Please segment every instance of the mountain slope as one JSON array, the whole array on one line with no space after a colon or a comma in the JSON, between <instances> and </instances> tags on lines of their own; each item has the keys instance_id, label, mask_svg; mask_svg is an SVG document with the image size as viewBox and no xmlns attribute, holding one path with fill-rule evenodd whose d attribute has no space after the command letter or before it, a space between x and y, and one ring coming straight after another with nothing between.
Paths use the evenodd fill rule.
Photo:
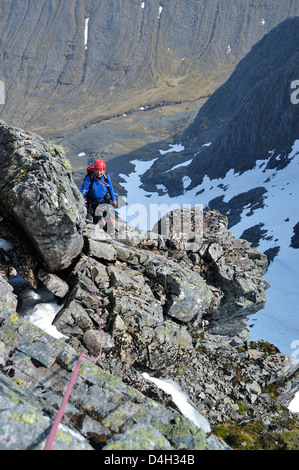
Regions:
<instances>
[{"instance_id":1,"label":"mountain slope","mask_svg":"<svg viewBox=\"0 0 299 470\"><path fill-rule=\"evenodd\" d=\"M299 189L298 183L299 173L299 139L286 159L289 163L279 170L268 165L273 156L268 155L266 159L257 161L255 167L242 173L230 171L222 178L210 178L206 176L201 184L189 190L190 178L184 177L185 190L181 195L170 197L165 187L158 185L156 191L145 191L142 182L143 174L155 166L155 161L144 162L136 160L132 161L135 169L130 175L122 175L124 188L127 194L126 199L127 205L121 209L121 216L134 225L137 221L142 229L150 229L156 218L177 207L200 204L211 209L218 209L228 217L230 229L237 238L245 238L268 256L270 264L265 278L271 286L267 293L267 301L264 309L257 314L250 317L251 340L262 338L276 345L283 352L298 358L298 308L299 302L298 289L299 265L298 232L299 216L298 211ZM183 151L177 153L178 159ZM278 155L277 162L281 161Z\"/></svg>"},{"instance_id":2,"label":"mountain slope","mask_svg":"<svg viewBox=\"0 0 299 470\"><path fill-rule=\"evenodd\" d=\"M257 159L268 158L268 152L276 149L268 165L279 166L275 159L278 154L288 154L298 135L299 125L299 107L291 102L291 85L299 76L299 53L297 49L299 38L299 18L293 18L285 21L263 38L238 65L228 81L215 92L200 110L192 125L185 131L182 142L186 149L179 157L193 160L186 168L175 170L164 175L165 161L158 159L151 171L144 175L143 181L146 189L150 189L153 181L164 184L172 196L177 195L183 192L182 176L188 175L192 181L191 188L201 183L205 175L214 178L224 177L231 168L241 172L254 167ZM284 164L281 157L279 167Z\"/></svg>"},{"instance_id":3,"label":"mountain slope","mask_svg":"<svg viewBox=\"0 0 299 470\"><path fill-rule=\"evenodd\" d=\"M273 7L263 0L254 3L250 0L212 0L208 2L193 0L184 1L146 0L112 0L108 2L101 0L21 0L4 0L0 6L0 78L5 82L6 102L1 111L1 116L6 122L36 131L48 139L72 133L105 119L147 106L152 107L175 103L196 101L198 108L210 93L227 79L240 59L249 51L252 46L283 19L299 14L298 0L286 0Z\"/></svg>"},{"instance_id":4,"label":"mountain slope","mask_svg":"<svg viewBox=\"0 0 299 470\"><path fill-rule=\"evenodd\" d=\"M217 129L218 135L206 151L207 158L198 153L190 167L190 174L197 176L193 178L195 185L204 174L217 177L224 176L229 169L233 168L237 171L242 171L254 167L256 160L260 158L266 158L268 151L275 149L276 153L273 158L284 151L288 154L298 134L299 108L291 102L291 84L299 75L299 53L297 47L299 40L299 18L287 20L277 27L255 46L252 50L240 63L226 84L215 92L209 103L208 112L203 106L191 127L185 133L183 141L186 146L192 145L194 141L198 144L197 140L202 140L202 130L205 121L209 120L211 128Z\"/></svg>"},{"instance_id":5,"label":"mountain slope","mask_svg":"<svg viewBox=\"0 0 299 470\"><path fill-rule=\"evenodd\" d=\"M299 263L298 236L299 216L298 212L299 144L299 105L292 102L290 83L299 78L298 42L299 18L283 22L257 45L238 67L227 83L213 95L199 113L190 133L197 141L191 149L185 146L191 143L186 140L179 146L173 146L166 155L162 150L152 162L131 161L135 166L135 172L128 176L122 175L124 188L127 192L127 200L129 209L137 200L150 213L155 205L166 211L174 204L200 204L211 209L216 209L228 217L230 230L239 238L245 238L268 256L269 268L265 279L272 285L267 294L266 308L255 318L251 318L253 339L262 337L275 344L288 354L296 354L296 341L299 337L298 320L298 269ZM236 103L227 108L231 114L231 120L221 124L215 132L219 134L212 143L202 140L201 129L196 128L197 124L204 121L203 116L207 108L210 112L214 105L215 115L211 114L211 122L216 123L227 102ZM247 77L246 73L253 72L252 65L260 56L269 64L268 73L255 81L252 77ZM239 92L250 80L252 85L241 98ZM289 40L284 44L280 43L285 39ZM270 54L271 49L276 60Z\"/></svg>"}]
</instances>

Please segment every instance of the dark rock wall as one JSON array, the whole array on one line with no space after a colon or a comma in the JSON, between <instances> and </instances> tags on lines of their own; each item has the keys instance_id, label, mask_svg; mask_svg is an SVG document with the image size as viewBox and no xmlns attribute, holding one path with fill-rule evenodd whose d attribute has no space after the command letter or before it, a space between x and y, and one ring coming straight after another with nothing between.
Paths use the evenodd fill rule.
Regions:
<instances>
[{"instance_id":1,"label":"dark rock wall","mask_svg":"<svg viewBox=\"0 0 299 470\"><path fill-rule=\"evenodd\" d=\"M299 121L299 107L292 102L291 96L293 92L292 83L299 78L299 58L297 45L299 40L299 18L292 18L284 21L269 33L241 60L228 80L214 92L202 107L191 125L185 130L182 140L186 150L180 153L180 157L193 158L191 165L166 173L161 173L165 162L157 160L142 177L145 191L153 184L164 183L172 197L183 192L182 177L188 175L193 180L188 189L196 188L207 174L211 179L224 177L231 168L240 173L253 168L257 160L269 158L269 151L275 151L267 166L279 169L288 164L289 160L285 157L289 154L294 143L298 137ZM280 153L281 157L279 162L275 159ZM207 147L201 147L207 143L212 143Z\"/></svg>"},{"instance_id":2,"label":"dark rock wall","mask_svg":"<svg viewBox=\"0 0 299 470\"><path fill-rule=\"evenodd\" d=\"M284 22L268 34L265 38L252 48L251 52L239 63L235 71L227 82L217 90L200 111L193 124L185 133L185 144L200 146L206 138L212 137L213 144L193 161L190 170L193 174L196 167L197 183L206 173L215 178L223 176L232 168L236 171L244 171L254 167L257 159L268 158L270 150L276 150L273 159L280 153L289 153L294 142L298 136L299 114L299 108L291 102L292 83L299 75L299 57L297 46L299 39L299 17Z\"/></svg>"}]
</instances>

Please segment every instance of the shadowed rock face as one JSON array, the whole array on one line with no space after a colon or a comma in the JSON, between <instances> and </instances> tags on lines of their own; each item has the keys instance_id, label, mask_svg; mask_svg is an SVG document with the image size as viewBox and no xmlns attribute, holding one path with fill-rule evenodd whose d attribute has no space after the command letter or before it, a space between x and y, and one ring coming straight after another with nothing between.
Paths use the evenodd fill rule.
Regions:
<instances>
[{"instance_id":1,"label":"shadowed rock face","mask_svg":"<svg viewBox=\"0 0 299 470\"><path fill-rule=\"evenodd\" d=\"M210 179L222 178L232 169L238 174L255 167L257 161L270 158L267 168L275 168L279 170L287 166L290 160L286 157L291 151L294 143L298 136L299 106L292 102L293 83L297 82L299 74L299 55L297 46L299 39L299 17L285 20L261 39L239 63L227 81L214 92L200 109L192 124L185 129L181 140L186 150L180 153L180 159L193 159L189 165L168 172L169 168L175 167L174 163L167 165L164 157L156 160L148 171L142 175L143 189L151 191L159 184L163 184L171 197L183 194L184 189L182 179L185 175L193 181L188 187L189 190L201 184L207 175ZM259 202L261 195L257 187L255 195L244 195L245 204L240 200L238 205L242 207L252 201ZM225 209L221 201L215 201L209 206L226 213ZM236 200L230 202L231 212L236 213Z\"/></svg>"},{"instance_id":2,"label":"shadowed rock face","mask_svg":"<svg viewBox=\"0 0 299 470\"><path fill-rule=\"evenodd\" d=\"M239 63L235 71L227 82L214 93L206 107L202 108L192 126L186 132L186 144L203 138L203 132L204 122L210 121L210 130L215 129L216 137L206 153L195 158L190 168L191 172L197 175L194 179L198 181L206 174L216 177L223 176L232 168L237 172L242 172L254 167L257 160L268 158L270 151L274 149L275 153L268 166L279 169L287 165L288 161L276 162L277 154L288 154L298 136L299 108L291 102L292 84L299 75L299 55L297 47L299 36L299 18L293 18L285 21L272 31L261 41L253 47L251 52Z\"/></svg>"},{"instance_id":3,"label":"shadowed rock face","mask_svg":"<svg viewBox=\"0 0 299 470\"><path fill-rule=\"evenodd\" d=\"M65 157L64 153L38 136L28 134L20 129L11 128L1 121L0 126L0 203L1 211L6 215L14 219L17 224L25 233L35 249L42 259L48 271L58 271L69 266L76 256L80 253L83 246L83 239L82 232L85 210L83 199L72 179L72 171L69 163Z\"/></svg>"}]
</instances>

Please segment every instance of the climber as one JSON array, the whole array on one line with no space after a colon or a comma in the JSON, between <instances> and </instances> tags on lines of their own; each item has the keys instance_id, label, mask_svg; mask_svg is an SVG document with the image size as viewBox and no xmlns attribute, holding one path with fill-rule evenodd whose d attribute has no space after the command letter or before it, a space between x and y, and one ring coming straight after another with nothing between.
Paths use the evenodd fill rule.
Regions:
<instances>
[{"instance_id":1,"label":"climber","mask_svg":"<svg viewBox=\"0 0 299 470\"><path fill-rule=\"evenodd\" d=\"M103 219L108 215L110 203L115 208L117 204L115 194L110 177L106 172L106 162L100 159L95 161L94 165L87 168L87 173L82 184L80 191L86 200L88 218L92 219L95 224L103 222Z\"/></svg>"}]
</instances>

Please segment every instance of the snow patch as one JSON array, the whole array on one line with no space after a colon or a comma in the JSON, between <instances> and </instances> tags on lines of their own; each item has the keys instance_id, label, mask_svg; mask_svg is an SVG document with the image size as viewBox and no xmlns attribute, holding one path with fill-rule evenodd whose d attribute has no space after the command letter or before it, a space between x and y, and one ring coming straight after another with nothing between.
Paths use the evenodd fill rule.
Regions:
<instances>
[{"instance_id":1,"label":"snow patch","mask_svg":"<svg viewBox=\"0 0 299 470\"><path fill-rule=\"evenodd\" d=\"M88 47L88 34L89 22L90 18L86 17L88 18L85 18L85 26L84 35L85 45L85 49L89 48Z\"/></svg>"},{"instance_id":2,"label":"snow patch","mask_svg":"<svg viewBox=\"0 0 299 470\"><path fill-rule=\"evenodd\" d=\"M0 238L0 248L1 248L5 251L11 251L14 247L14 245L10 242L2 238Z\"/></svg>"},{"instance_id":3,"label":"snow patch","mask_svg":"<svg viewBox=\"0 0 299 470\"><path fill-rule=\"evenodd\" d=\"M163 150L159 150L159 153L162 155L164 155L171 152L180 152L184 150L185 148L182 144L182 143L178 144L173 144L175 145L169 144L169 145L171 148L165 151Z\"/></svg>"},{"instance_id":4,"label":"snow patch","mask_svg":"<svg viewBox=\"0 0 299 470\"><path fill-rule=\"evenodd\" d=\"M180 163L176 165L169 170L166 171L166 173L170 172L178 168L182 167L187 166L191 163L193 159L191 159L182 163Z\"/></svg>"},{"instance_id":5,"label":"snow patch","mask_svg":"<svg viewBox=\"0 0 299 470\"><path fill-rule=\"evenodd\" d=\"M52 323L56 316L59 311L62 307L57 305L56 301L51 302L42 302L36 305L24 318L26 320L32 323L56 339L60 339L66 337L60 333Z\"/></svg>"},{"instance_id":6,"label":"snow patch","mask_svg":"<svg viewBox=\"0 0 299 470\"><path fill-rule=\"evenodd\" d=\"M177 383L171 380L165 379L163 380L151 377L146 373L142 373L143 377L148 380L154 383L161 389L166 393L171 395L173 401L180 410L183 415L191 420L196 426L202 430L207 433L211 432L211 428L208 420L193 407L188 401L189 397L184 393Z\"/></svg>"},{"instance_id":7,"label":"snow patch","mask_svg":"<svg viewBox=\"0 0 299 470\"><path fill-rule=\"evenodd\" d=\"M186 176L182 179L184 190L185 190L189 187L192 181L190 177Z\"/></svg>"},{"instance_id":8,"label":"snow patch","mask_svg":"<svg viewBox=\"0 0 299 470\"><path fill-rule=\"evenodd\" d=\"M10 279L10 283L16 291L20 286L21 290L18 296L20 307L18 313L21 316L27 321L32 323L53 337L58 339L66 337L60 333L52 323L56 316L63 306L64 305L59 305L54 295L44 287L35 290L30 287L26 286L26 281L19 275Z\"/></svg>"},{"instance_id":9,"label":"snow patch","mask_svg":"<svg viewBox=\"0 0 299 470\"><path fill-rule=\"evenodd\" d=\"M299 390L295 395L293 399L289 404L288 408L291 412L295 413L299 413Z\"/></svg>"}]
</instances>

